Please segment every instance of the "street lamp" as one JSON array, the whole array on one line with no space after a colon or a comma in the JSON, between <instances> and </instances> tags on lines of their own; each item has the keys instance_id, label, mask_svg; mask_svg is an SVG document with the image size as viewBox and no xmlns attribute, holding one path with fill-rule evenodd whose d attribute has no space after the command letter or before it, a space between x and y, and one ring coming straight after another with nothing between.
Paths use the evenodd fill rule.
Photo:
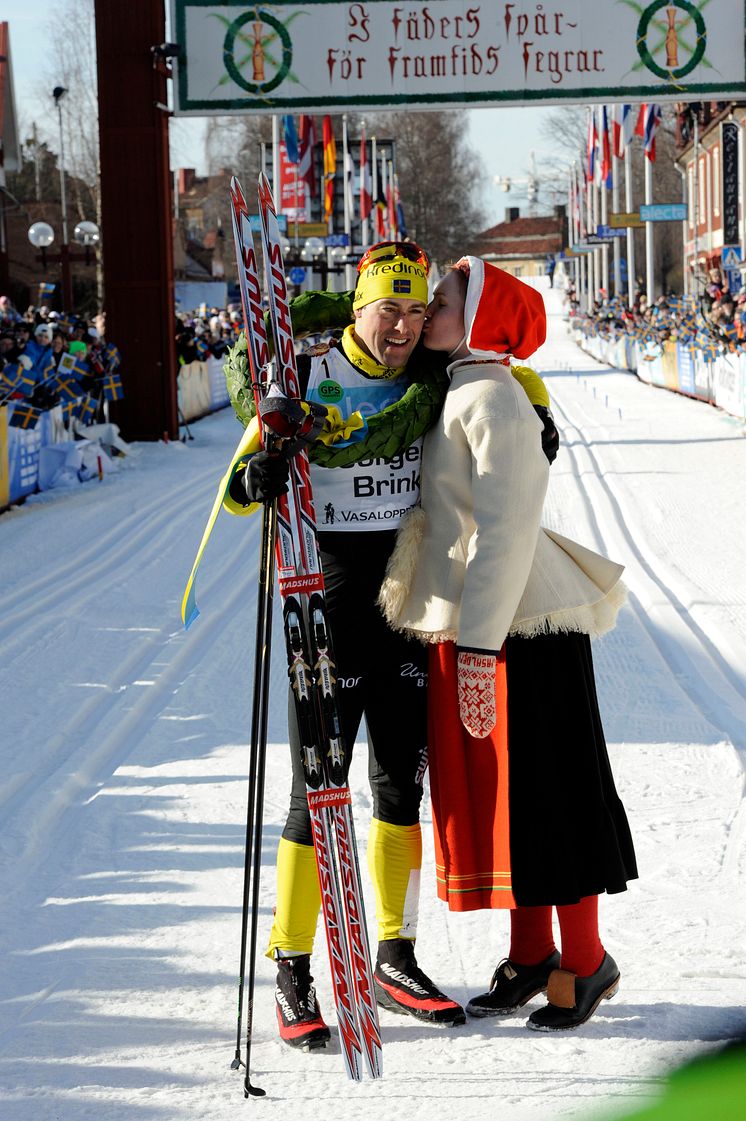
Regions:
<instances>
[{"instance_id":1,"label":"street lamp","mask_svg":"<svg viewBox=\"0 0 746 1121\"><path fill-rule=\"evenodd\" d=\"M28 239L33 246L41 250L43 263L46 268L46 249L53 243L55 235L52 226L45 222L41 221L32 224L28 231Z\"/></svg>"},{"instance_id":2,"label":"street lamp","mask_svg":"<svg viewBox=\"0 0 746 1121\"><path fill-rule=\"evenodd\" d=\"M62 268L63 310L73 312L71 265L72 261L83 261L89 265L91 249L98 244L100 237L99 227L94 222L83 220L76 225L73 234L77 243L85 247L85 255L70 253L68 244L61 245L59 254L47 256L46 250L55 240L54 228L47 222L39 221L32 224L27 233L30 243L41 252L41 263L47 268L48 261L59 262Z\"/></svg>"},{"instance_id":3,"label":"street lamp","mask_svg":"<svg viewBox=\"0 0 746 1121\"><path fill-rule=\"evenodd\" d=\"M91 247L98 245L100 238L100 233L98 225L92 221L84 220L76 224L73 232L73 236L76 242L84 247L86 251L85 256L85 260L86 264L90 264L90 253Z\"/></svg>"},{"instance_id":4,"label":"street lamp","mask_svg":"<svg viewBox=\"0 0 746 1121\"><path fill-rule=\"evenodd\" d=\"M66 191L64 165L64 144L61 103L62 99L67 92L66 88L57 85L52 92L58 115L60 142L59 171L60 177L61 205L63 243L67 246L68 238L66 200Z\"/></svg>"},{"instance_id":5,"label":"street lamp","mask_svg":"<svg viewBox=\"0 0 746 1121\"><path fill-rule=\"evenodd\" d=\"M72 284L69 255L64 158L64 143L61 102L67 91L66 87L56 86L52 92L58 115L60 148L59 153L59 166L61 201L62 241L60 248L60 260L62 276L62 290L63 306L65 310L72 310Z\"/></svg>"}]
</instances>

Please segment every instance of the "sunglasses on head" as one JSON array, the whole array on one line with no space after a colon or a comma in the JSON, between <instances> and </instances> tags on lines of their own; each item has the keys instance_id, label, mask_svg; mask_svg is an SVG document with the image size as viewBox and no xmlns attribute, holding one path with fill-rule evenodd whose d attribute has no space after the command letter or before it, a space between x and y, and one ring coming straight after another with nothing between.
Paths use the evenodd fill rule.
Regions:
<instances>
[{"instance_id":1,"label":"sunglasses on head","mask_svg":"<svg viewBox=\"0 0 746 1121\"><path fill-rule=\"evenodd\" d=\"M430 268L430 260L426 252L413 242L401 242L395 241L377 243L365 251L358 264L357 269L359 273L373 263L389 260L400 257L422 265L427 274Z\"/></svg>"}]
</instances>

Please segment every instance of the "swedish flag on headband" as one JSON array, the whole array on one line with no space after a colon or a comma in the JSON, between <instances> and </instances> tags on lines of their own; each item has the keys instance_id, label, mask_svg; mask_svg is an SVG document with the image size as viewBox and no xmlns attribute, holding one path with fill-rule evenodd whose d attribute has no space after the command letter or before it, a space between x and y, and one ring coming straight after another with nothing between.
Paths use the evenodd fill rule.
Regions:
<instances>
[{"instance_id":1,"label":"swedish flag on headband","mask_svg":"<svg viewBox=\"0 0 746 1121\"><path fill-rule=\"evenodd\" d=\"M9 419L10 426L27 430L31 430L35 428L38 421L42 414L42 409L31 405L26 402L14 403Z\"/></svg>"},{"instance_id":2,"label":"swedish flag on headband","mask_svg":"<svg viewBox=\"0 0 746 1121\"><path fill-rule=\"evenodd\" d=\"M110 373L104 377L102 387L105 398L110 401L116 401L124 398L124 392L120 377L115 373Z\"/></svg>"}]
</instances>

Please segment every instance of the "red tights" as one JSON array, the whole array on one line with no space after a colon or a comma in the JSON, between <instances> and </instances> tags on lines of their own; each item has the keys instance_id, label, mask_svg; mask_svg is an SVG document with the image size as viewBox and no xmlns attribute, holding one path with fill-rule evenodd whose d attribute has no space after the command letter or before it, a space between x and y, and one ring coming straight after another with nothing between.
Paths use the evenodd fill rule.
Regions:
<instances>
[{"instance_id":1,"label":"red tights","mask_svg":"<svg viewBox=\"0 0 746 1121\"><path fill-rule=\"evenodd\" d=\"M561 968L581 976L590 976L600 965L605 951L599 937L598 924L598 896L587 896L574 905L557 906L557 912L561 936ZM509 958L517 964L530 965L542 961L554 951L555 947L552 925L552 906L518 907L511 911L511 938Z\"/></svg>"}]
</instances>

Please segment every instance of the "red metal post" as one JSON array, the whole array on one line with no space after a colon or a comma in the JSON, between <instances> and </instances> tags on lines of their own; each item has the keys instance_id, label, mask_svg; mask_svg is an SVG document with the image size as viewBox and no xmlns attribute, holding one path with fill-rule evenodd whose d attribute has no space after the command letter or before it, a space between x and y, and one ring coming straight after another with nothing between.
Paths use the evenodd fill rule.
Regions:
<instances>
[{"instance_id":1,"label":"red metal post","mask_svg":"<svg viewBox=\"0 0 746 1121\"><path fill-rule=\"evenodd\" d=\"M122 379L126 397L111 410L126 439L178 438L174 327L172 227L167 114L162 107L168 99L162 65L155 69L151 48L165 41L164 0L95 0L102 204L102 238L107 339L118 346L122 354Z\"/></svg>"}]
</instances>

